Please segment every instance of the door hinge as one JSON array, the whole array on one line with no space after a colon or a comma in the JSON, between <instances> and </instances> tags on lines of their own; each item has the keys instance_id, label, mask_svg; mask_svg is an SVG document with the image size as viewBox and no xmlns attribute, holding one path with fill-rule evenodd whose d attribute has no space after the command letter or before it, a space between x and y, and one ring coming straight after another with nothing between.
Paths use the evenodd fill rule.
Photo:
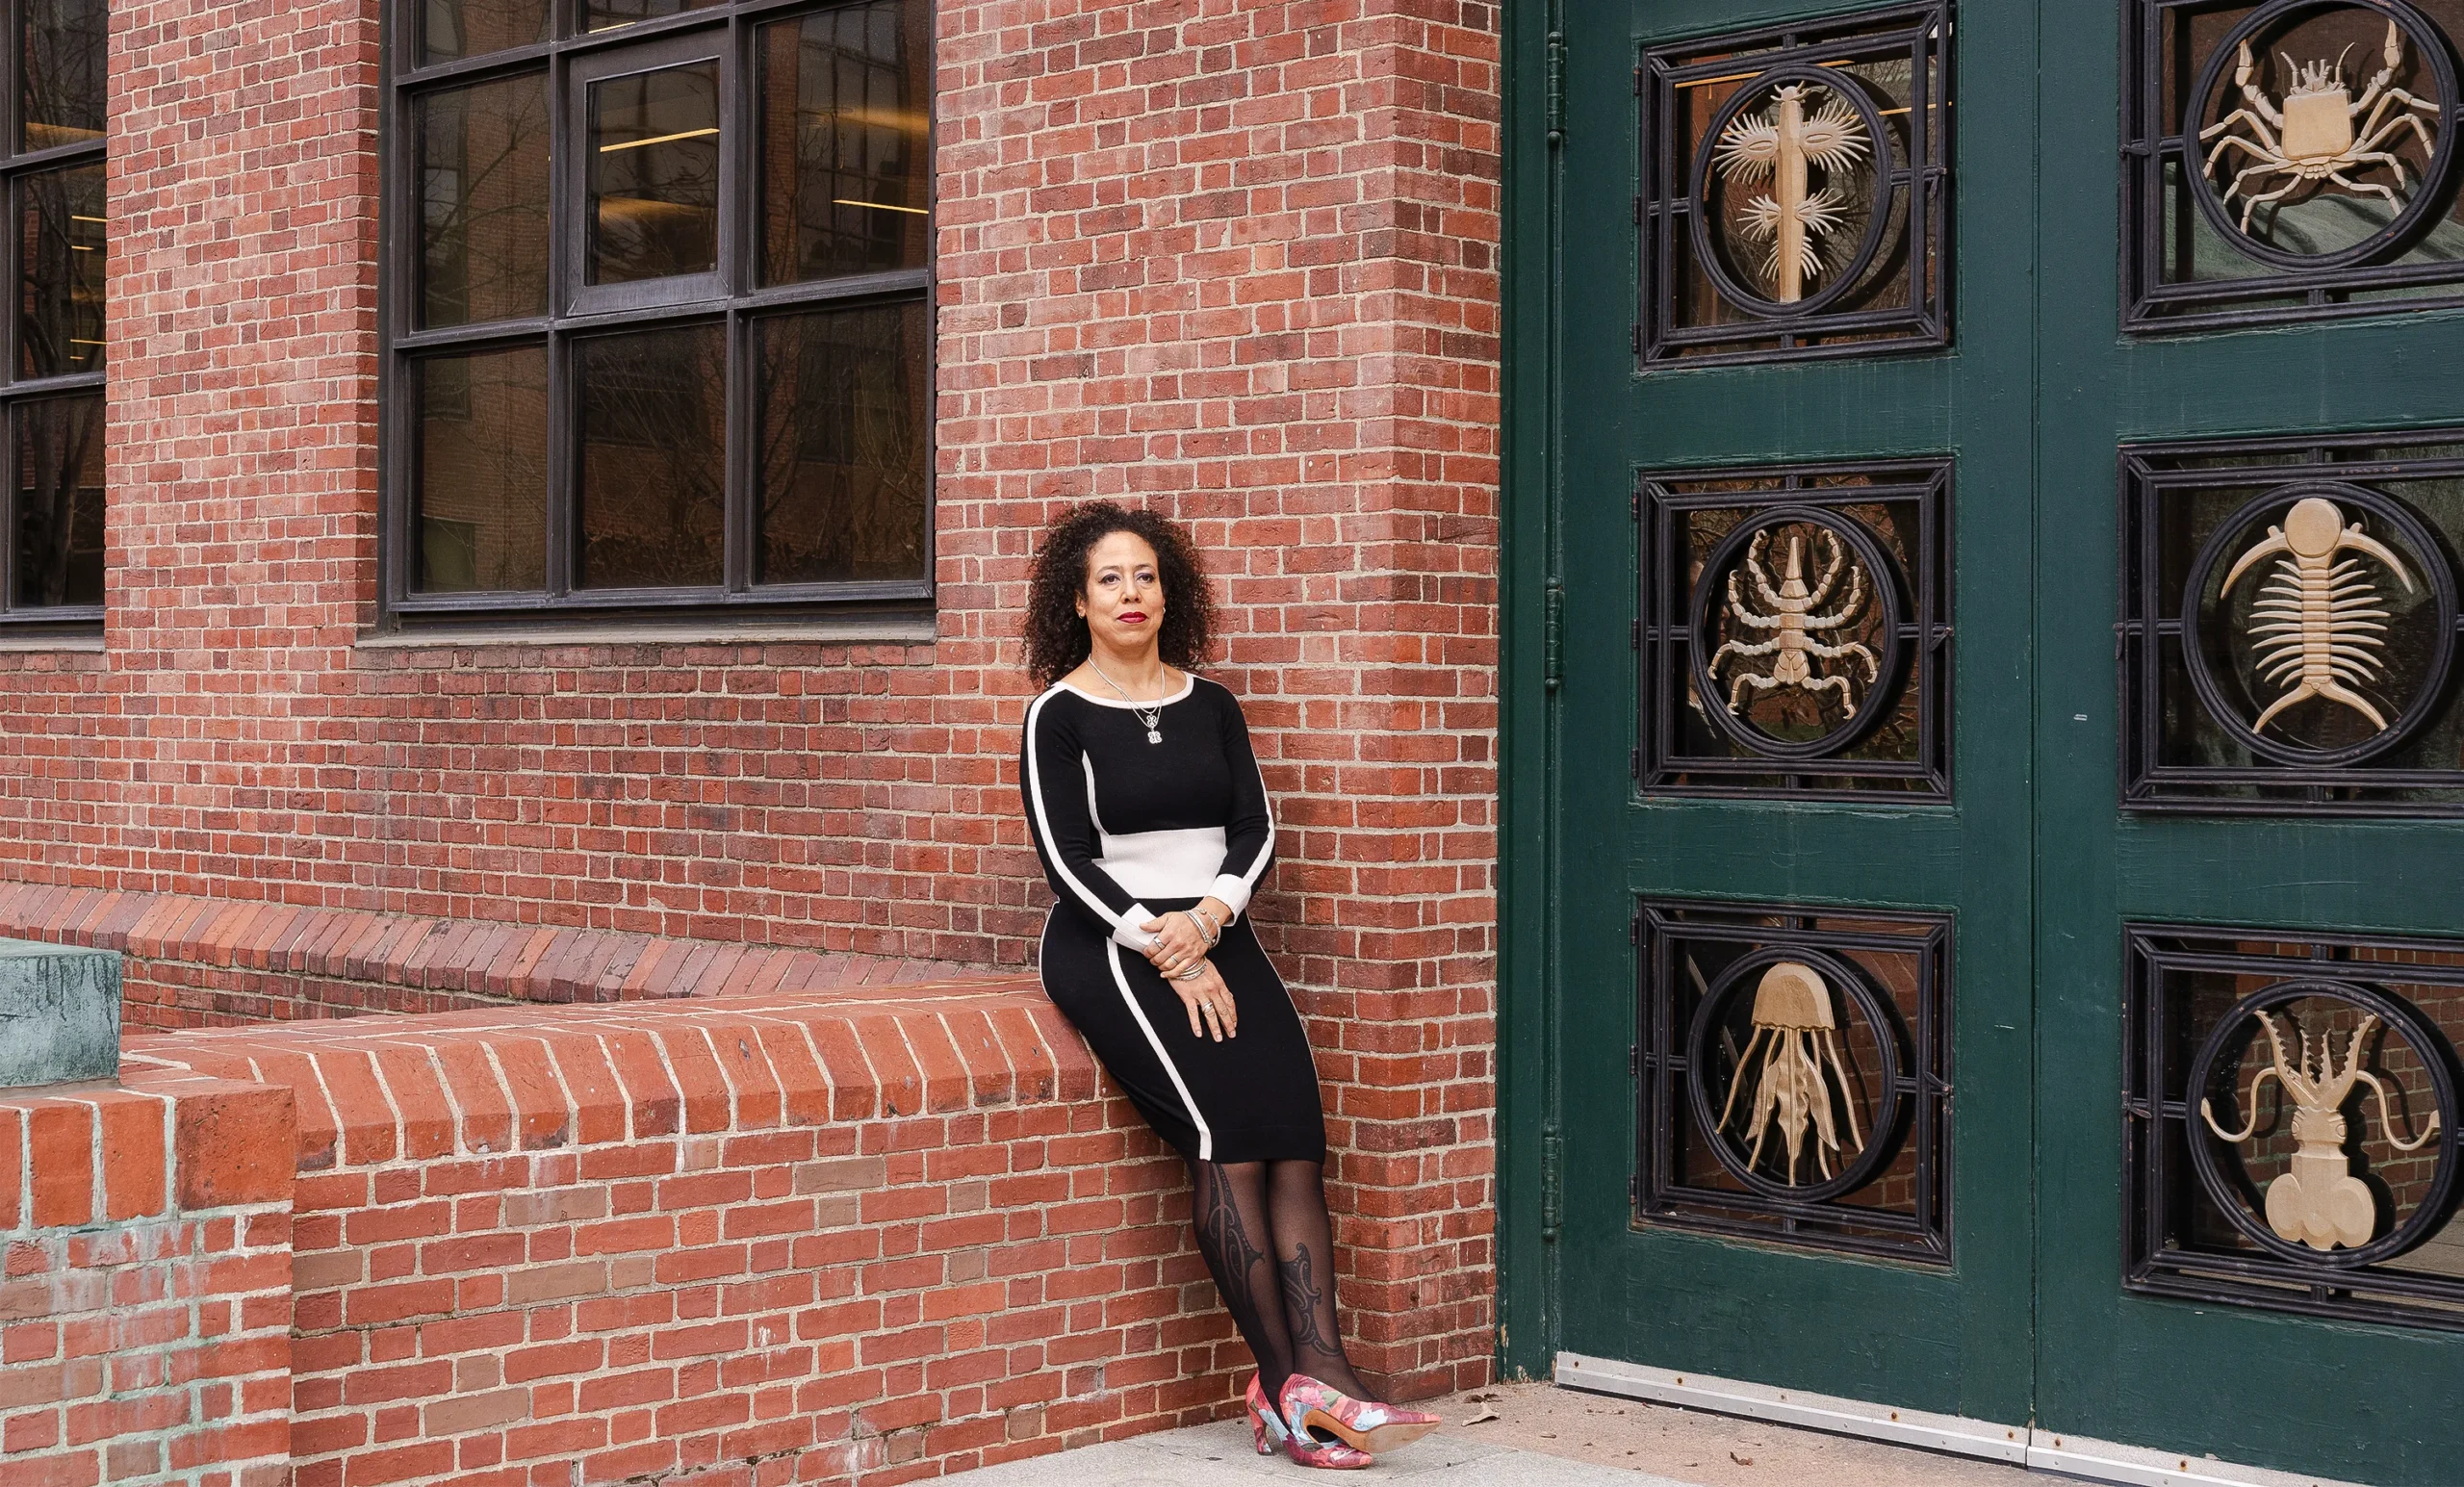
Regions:
<instances>
[{"instance_id":1,"label":"door hinge","mask_svg":"<svg viewBox=\"0 0 2464 1487\"><path fill-rule=\"evenodd\" d=\"M1640 782L1641 749L1637 746L1630 750L1630 778L1636 782Z\"/></svg>"},{"instance_id":2,"label":"door hinge","mask_svg":"<svg viewBox=\"0 0 2464 1487\"><path fill-rule=\"evenodd\" d=\"M1629 1055L1629 1063L1630 1078L1638 1080L1640 1069L1640 1055L1639 1044L1630 1044Z\"/></svg>"},{"instance_id":3,"label":"door hinge","mask_svg":"<svg viewBox=\"0 0 2464 1487\"><path fill-rule=\"evenodd\" d=\"M1642 645L1642 623L1637 617L1630 623L1630 649L1639 652Z\"/></svg>"},{"instance_id":4,"label":"door hinge","mask_svg":"<svg viewBox=\"0 0 2464 1487\"><path fill-rule=\"evenodd\" d=\"M1638 910L1630 921L1630 931L1629 937L1630 945L1638 946L1641 916ZM1635 755L1638 760L1640 756L1637 748Z\"/></svg>"},{"instance_id":5,"label":"door hinge","mask_svg":"<svg viewBox=\"0 0 2464 1487\"><path fill-rule=\"evenodd\" d=\"M1542 1237L1545 1242L1555 1242L1562 1218L1562 1139L1552 1125L1544 1133L1542 1140Z\"/></svg>"},{"instance_id":6,"label":"door hinge","mask_svg":"<svg viewBox=\"0 0 2464 1487\"><path fill-rule=\"evenodd\" d=\"M1630 329L1630 342L1632 354L1639 358L1643 352L1643 329L1640 322L1634 322Z\"/></svg>"},{"instance_id":7,"label":"door hinge","mask_svg":"<svg viewBox=\"0 0 2464 1487\"><path fill-rule=\"evenodd\" d=\"M1566 87L1566 44L1563 31L1551 31L1546 38L1546 112L1548 143L1553 147L1563 145L1566 129L1565 90Z\"/></svg>"},{"instance_id":8,"label":"door hinge","mask_svg":"<svg viewBox=\"0 0 2464 1487\"><path fill-rule=\"evenodd\" d=\"M1553 693L1559 688L1563 680L1562 629L1563 590L1560 582L1553 578L1546 583L1544 594L1544 688Z\"/></svg>"},{"instance_id":9,"label":"door hinge","mask_svg":"<svg viewBox=\"0 0 2464 1487\"><path fill-rule=\"evenodd\" d=\"M1638 488L1630 494L1630 520L1638 524L1641 518L1643 500L1642 491Z\"/></svg>"},{"instance_id":10,"label":"door hinge","mask_svg":"<svg viewBox=\"0 0 2464 1487\"><path fill-rule=\"evenodd\" d=\"M1639 1174L1630 1173L1627 1186L1628 1190L1630 1210L1639 1209Z\"/></svg>"},{"instance_id":11,"label":"door hinge","mask_svg":"<svg viewBox=\"0 0 2464 1487\"><path fill-rule=\"evenodd\" d=\"M1632 198L1631 207L1632 223L1638 227L1642 225L1644 218L1644 199L1639 193Z\"/></svg>"}]
</instances>

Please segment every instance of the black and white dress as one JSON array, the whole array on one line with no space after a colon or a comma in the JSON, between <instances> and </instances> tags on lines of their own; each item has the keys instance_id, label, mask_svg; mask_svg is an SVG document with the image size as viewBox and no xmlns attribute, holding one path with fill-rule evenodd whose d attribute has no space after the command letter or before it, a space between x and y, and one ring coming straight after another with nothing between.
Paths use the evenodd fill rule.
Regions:
<instances>
[{"instance_id":1,"label":"black and white dress","mask_svg":"<svg viewBox=\"0 0 2464 1487\"><path fill-rule=\"evenodd\" d=\"M1131 705L1057 683L1030 705L1024 730L1021 783L1032 835L1059 902L1048 916L1040 946L1041 985L1156 1131L1185 1156L1220 1163L1324 1159L1325 1139L1317 1074L1296 1009L1251 931L1245 909L1273 855L1273 824L1244 718L1230 691L1192 676L1162 706L1156 742ZM1227 904L1235 914L1210 957L1236 1001L1238 1034L1219 1042L1192 1034L1184 1002L1141 952L1153 940L1142 925L1209 896Z\"/></svg>"}]
</instances>

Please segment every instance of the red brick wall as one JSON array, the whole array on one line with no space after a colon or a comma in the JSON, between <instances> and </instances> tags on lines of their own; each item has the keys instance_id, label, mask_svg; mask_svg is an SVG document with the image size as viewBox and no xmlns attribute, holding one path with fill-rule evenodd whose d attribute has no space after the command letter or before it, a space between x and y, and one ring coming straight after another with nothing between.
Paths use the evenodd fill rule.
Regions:
<instances>
[{"instance_id":1,"label":"red brick wall","mask_svg":"<svg viewBox=\"0 0 2464 1487\"><path fill-rule=\"evenodd\" d=\"M310 1023L177 1035L142 1042L145 1061L274 1083L297 1098L291 1448L297 1487L376 1481L515 1487L551 1462L591 1484L708 1469L710 1481L898 1481L1226 1412L1246 1359L1192 1248L1180 1165L1098 1079L1083 1045L1034 988L1011 980L903 988L826 1001L800 995Z\"/></svg>"},{"instance_id":2,"label":"red brick wall","mask_svg":"<svg viewBox=\"0 0 2464 1487\"><path fill-rule=\"evenodd\" d=\"M1217 560L1230 630L1221 676L1246 701L1282 821L1282 864L1257 914L1313 1022L1340 1156L1333 1173L1370 1369L1431 1388L1479 1377L1489 1343L1494 1012L1497 88L1495 7L1446 0L1299 0L1201 9L1178 0L946 0L938 9L938 639L926 644L355 646L375 616L375 5L156 0L115 8L108 643L104 668L1 657L0 735L26 742L38 768L0 789L0 876L32 882L1022 966L1047 896L1014 816L1015 618L1031 534L1062 502L1096 495L1145 500L1193 524Z\"/></svg>"},{"instance_id":3,"label":"red brick wall","mask_svg":"<svg viewBox=\"0 0 2464 1487\"><path fill-rule=\"evenodd\" d=\"M11 1487L80 1487L98 1482L276 1487L288 1480L291 1341L290 1091L182 1074L141 1074L130 1089L41 1096L0 1092L0 1475Z\"/></svg>"}]
</instances>

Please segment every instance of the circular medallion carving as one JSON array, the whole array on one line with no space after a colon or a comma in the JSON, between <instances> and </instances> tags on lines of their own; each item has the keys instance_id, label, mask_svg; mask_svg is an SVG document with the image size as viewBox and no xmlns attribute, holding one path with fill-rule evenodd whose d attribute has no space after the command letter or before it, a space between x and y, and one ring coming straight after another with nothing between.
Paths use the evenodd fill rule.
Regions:
<instances>
[{"instance_id":1,"label":"circular medallion carving","mask_svg":"<svg viewBox=\"0 0 2464 1487\"><path fill-rule=\"evenodd\" d=\"M1896 1011L1846 959L1800 946L1764 946L1738 959L1713 981L1697 1007L1686 1038L1689 1099L1705 1143L1722 1168L1758 1194L1802 1202L1831 1201L1865 1186L1891 1162L1900 1144L1902 1048ZM1722 1064L1714 1055L1724 1037L1734 1051L1724 1079L1713 1079Z\"/></svg>"},{"instance_id":2,"label":"circular medallion carving","mask_svg":"<svg viewBox=\"0 0 2464 1487\"><path fill-rule=\"evenodd\" d=\"M2410 245L2445 197L2455 152L2448 144L2455 118L2455 69L2446 39L2435 25L2404 0L2274 0L2251 13L2222 38L2202 64L2183 122L2183 170L2198 212L2215 231L2243 254L2283 269L2327 269L2381 260Z\"/></svg>"},{"instance_id":3,"label":"circular medallion carving","mask_svg":"<svg viewBox=\"0 0 2464 1487\"><path fill-rule=\"evenodd\" d=\"M2239 1233L2269 1253L2308 1266L2357 1267L2394 1258L2421 1244L2443 1226L2454 1192L2458 1136L2454 1054L2432 1023L2407 1002L2374 987L2339 980L2296 980L2272 984L2238 1001L2207 1033L2193 1057L2187 1088L2186 1136L2195 1175L2213 1203ZM2391 1167L2417 1151L2427 1151L2431 1170L2404 1177L2402 1198L2370 1162ZM2292 1108L2281 1124L2262 1119L2260 1090L2271 1082L2280 1087L2277 1109ZM2262 1187L2251 1170L2254 1160L2280 1168ZM2416 1094L2426 1085L2429 1110L2423 1110Z\"/></svg>"},{"instance_id":4,"label":"circular medallion carving","mask_svg":"<svg viewBox=\"0 0 2464 1487\"><path fill-rule=\"evenodd\" d=\"M2218 725L2255 754L2280 763L2318 767L2357 763L2399 747L2433 714L2447 680L2458 615L2452 565L2432 529L2401 502L2367 487L2333 481L2303 481L2281 486L2247 502L2212 530L2186 574L2180 620L2183 661L2199 699Z\"/></svg>"},{"instance_id":5,"label":"circular medallion carving","mask_svg":"<svg viewBox=\"0 0 2464 1487\"><path fill-rule=\"evenodd\" d=\"M1794 62L1770 68L1737 89L1713 115L1696 150L1689 174L1690 218L1696 260L1722 298L1758 317L1784 317L1813 313L1861 283L1884 240L1895 192L1891 138L1880 110L1854 78L1842 70Z\"/></svg>"},{"instance_id":6,"label":"circular medallion carving","mask_svg":"<svg viewBox=\"0 0 2464 1487\"><path fill-rule=\"evenodd\" d=\"M1690 613L1692 679L1702 714L1719 733L1747 751L1775 759L1812 759L1835 754L1855 744L1894 710L1908 648L1902 644L1904 599L1900 567L1864 525L1834 511L1807 506L1782 506L1754 511L1712 549L1694 582Z\"/></svg>"}]
</instances>

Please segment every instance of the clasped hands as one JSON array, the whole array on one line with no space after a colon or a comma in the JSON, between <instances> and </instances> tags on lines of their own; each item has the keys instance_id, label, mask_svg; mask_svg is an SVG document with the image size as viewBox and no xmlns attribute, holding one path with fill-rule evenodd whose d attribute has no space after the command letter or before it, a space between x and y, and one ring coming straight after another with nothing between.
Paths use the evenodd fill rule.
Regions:
<instances>
[{"instance_id":1,"label":"clasped hands","mask_svg":"<svg viewBox=\"0 0 2464 1487\"><path fill-rule=\"evenodd\" d=\"M1206 958L1211 945L1190 914L1174 910L1140 926L1155 938L1143 953L1184 1003L1194 1036L1219 1041L1237 1035L1237 1010L1234 997L1219 972ZM1200 901L1196 910L1219 925L1229 926L1233 916L1227 905L1210 896ZM1202 967L1196 975L1181 980L1193 964Z\"/></svg>"}]
</instances>

